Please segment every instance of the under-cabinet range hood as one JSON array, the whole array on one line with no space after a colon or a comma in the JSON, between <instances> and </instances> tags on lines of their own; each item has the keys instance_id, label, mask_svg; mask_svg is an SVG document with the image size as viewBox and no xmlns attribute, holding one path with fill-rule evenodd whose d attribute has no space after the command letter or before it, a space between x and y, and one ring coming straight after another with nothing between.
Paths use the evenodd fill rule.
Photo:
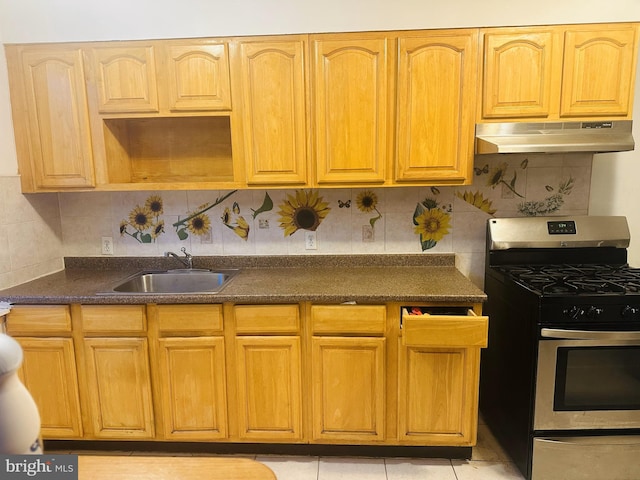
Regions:
<instances>
[{"instance_id":1,"label":"under-cabinet range hood","mask_svg":"<svg viewBox=\"0 0 640 480\"><path fill-rule=\"evenodd\" d=\"M588 152L598 153L628 151L634 149L634 140L632 134L632 120L622 121L562 122L523 123L489 123L476 125L476 154L509 153L555 153Z\"/></svg>"}]
</instances>

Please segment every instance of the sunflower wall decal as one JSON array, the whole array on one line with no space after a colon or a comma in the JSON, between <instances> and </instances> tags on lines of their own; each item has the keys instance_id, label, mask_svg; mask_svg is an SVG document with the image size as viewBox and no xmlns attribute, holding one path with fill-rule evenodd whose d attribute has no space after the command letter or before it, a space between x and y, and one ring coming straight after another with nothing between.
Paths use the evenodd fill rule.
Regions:
<instances>
[{"instance_id":1,"label":"sunflower wall decal","mask_svg":"<svg viewBox=\"0 0 640 480\"><path fill-rule=\"evenodd\" d=\"M370 218L369 221L372 228L375 227L375 223L382 217L382 215L377 208L378 202L378 197L373 191L369 190L364 190L357 195L356 201L357 209L364 213L367 213L375 211L377 214L377 216Z\"/></svg>"},{"instance_id":2,"label":"sunflower wall decal","mask_svg":"<svg viewBox=\"0 0 640 480\"><path fill-rule=\"evenodd\" d=\"M280 227L284 230L284 237L289 236L301 229L306 230L315 231L331 210L328 205L319 194L317 190L305 190L301 189L296 191L294 195L287 194L285 201L280 205L279 216Z\"/></svg>"},{"instance_id":3,"label":"sunflower wall decal","mask_svg":"<svg viewBox=\"0 0 640 480\"><path fill-rule=\"evenodd\" d=\"M450 213L443 209L436 200L427 198L421 203L417 204L416 208L413 215L414 232L420 236L420 242L423 251L433 248L443 237L449 233L450 223Z\"/></svg>"},{"instance_id":4,"label":"sunflower wall decal","mask_svg":"<svg viewBox=\"0 0 640 480\"><path fill-rule=\"evenodd\" d=\"M234 202L232 209L226 208L222 217L223 224L229 228L243 240L247 241L250 228L248 222L240 214L240 207L238 203Z\"/></svg>"},{"instance_id":5,"label":"sunflower wall decal","mask_svg":"<svg viewBox=\"0 0 640 480\"><path fill-rule=\"evenodd\" d=\"M154 243L158 236L164 233L164 220L159 219L163 212L163 202L161 197L156 195L152 195L147 198L144 205L136 205L129 214L128 219L123 219L120 223L119 229L121 237L127 235L134 239L140 243ZM129 231L130 226L133 230Z\"/></svg>"},{"instance_id":6,"label":"sunflower wall decal","mask_svg":"<svg viewBox=\"0 0 640 480\"><path fill-rule=\"evenodd\" d=\"M171 225L176 229L179 240L187 240L190 231L193 235L200 236L206 235L209 231L211 227L211 220L209 216L206 212L219 204L238 191L234 190L220 197L216 198L213 202L209 202L198 207L194 211L188 212L186 218L179 220Z\"/></svg>"}]
</instances>

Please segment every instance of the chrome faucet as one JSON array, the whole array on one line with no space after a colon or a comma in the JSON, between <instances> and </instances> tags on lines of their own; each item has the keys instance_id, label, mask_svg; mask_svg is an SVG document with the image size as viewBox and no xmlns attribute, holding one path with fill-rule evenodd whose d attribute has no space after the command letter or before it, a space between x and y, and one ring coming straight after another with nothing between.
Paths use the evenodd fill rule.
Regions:
<instances>
[{"instance_id":1,"label":"chrome faucet","mask_svg":"<svg viewBox=\"0 0 640 480\"><path fill-rule=\"evenodd\" d=\"M186 247L182 247L180 251L184 253L185 257L181 257L175 253L170 251L165 252L164 255L166 257L173 257L180 261L183 265L190 269L194 268L193 267L193 256L186 251Z\"/></svg>"}]
</instances>

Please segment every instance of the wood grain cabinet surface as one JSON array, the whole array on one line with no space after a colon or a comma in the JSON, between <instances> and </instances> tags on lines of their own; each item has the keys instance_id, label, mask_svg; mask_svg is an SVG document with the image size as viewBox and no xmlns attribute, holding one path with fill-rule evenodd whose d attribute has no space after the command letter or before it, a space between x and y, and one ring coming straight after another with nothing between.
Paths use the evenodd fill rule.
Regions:
<instances>
[{"instance_id":1,"label":"wood grain cabinet surface","mask_svg":"<svg viewBox=\"0 0 640 480\"><path fill-rule=\"evenodd\" d=\"M411 444L432 443L446 445L475 445L477 433L477 410L480 357L480 350L487 346L488 320L487 316L477 316L471 309L467 315L410 315L405 311L402 316L403 328L399 351L398 420L398 440Z\"/></svg>"},{"instance_id":2,"label":"wood grain cabinet surface","mask_svg":"<svg viewBox=\"0 0 640 480\"><path fill-rule=\"evenodd\" d=\"M472 176L474 131L475 125L474 114L477 80L477 30L445 30L400 35L398 41L397 122L396 135L395 182L451 183L460 184L470 183Z\"/></svg>"},{"instance_id":3,"label":"wood grain cabinet surface","mask_svg":"<svg viewBox=\"0 0 640 480\"><path fill-rule=\"evenodd\" d=\"M87 94L82 51L79 45L55 45L27 46L11 45L6 47L14 125L22 188L24 193L62 189L92 188L96 185Z\"/></svg>"},{"instance_id":4,"label":"wood grain cabinet surface","mask_svg":"<svg viewBox=\"0 0 640 480\"><path fill-rule=\"evenodd\" d=\"M383 442L386 438L386 354L384 333L386 329L386 306L334 305L316 305L311 307L311 317L313 336L311 340L312 414L312 439L321 442L361 442L368 443Z\"/></svg>"},{"instance_id":5,"label":"wood grain cabinet surface","mask_svg":"<svg viewBox=\"0 0 640 480\"><path fill-rule=\"evenodd\" d=\"M391 77L393 56L392 39L382 34L356 35L339 34L312 36L310 40L313 58L312 79L312 106L316 178L317 184L383 184L387 175L389 151L392 140L390 129L393 114L392 105L393 94Z\"/></svg>"},{"instance_id":6,"label":"wood grain cabinet surface","mask_svg":"<svg viewBox=\"0 0 640 480\"><path fill-rule=\"evenodd\" d=\"M254 441L299 442L303 440L303 392L302 341L300 337L300 307L295 304L283 305L237 305L233 307L235 329L234 344L235 354L233 359L235 367L229 376L236 379L235 386L236 393L238 436L242 441Z\"/></svg>"},{"instance_id":7,"label":"wood grain cabinet surface","mask_svg":"<svg viewBox=\"0 0 640 480\"><path fill-rule=\"evenodd\" d=\"M156 423L161 425L158 432L165 440L184 441L205 441L227 439L228 432L225 349L223 331L223 317L221 305L209 304L186 304L166 305L147 306L150 323L152 370L156 410Z\"/></svg>"},{"instance_id":8,"label":"wood grain cabinet surface","mask_svg":"<svg viewBox=\"0 0 640 480\"><path fill-rule=\"evenodd\" d=\"M232 43L233 53L234 90L237 96L236 100L242 120L243 148L248 185L307 185L309 181L308 101L308 43L305 36L288 36L283 38L250 39Z\"/></svg>"},{"instance_id":9,"label":"wood grain cabinet surface","mask_svg":"<svg viewBox=\"0 0 640 480\"><path fill-rule=\"evenodd\" d=\"M406 307L394 302L380 305L326 305L305 302L288 304L243 305L223 304L77 305L15 305L7 319L8 332L16 337L26 352L20 375L41 408L44 439L193 441L202 442L291 443L379 445L472 446L476 442L480 351L487 345L488 317L480 315L481 305L453 305L461 313L408 315Z\"/></svg>"},{"instance_id":10,"label":"wood grain cabinet surface","mask_svg":"<svg viewBox=\"0 0 640 480\"><path fill-rule=\"evenodd\" d=\"M18 374L24 384L33 397L39 410L41 423L41 433L44 438L79 439L83 437L83 432L78 380L69 308L63 305L32 306L20 306L12 308L7 320L7 332L16 339L23 349L23 362Z\"/></svg>"},{"instance_id":11,"label":"wood grain cabinet surface","mask_svg":"<svg viewBox=\"0 0 640 480\"><path fill-rule=\"evenodd\" d=\"M550 120L590 118L630 119L632 114L633 94L638 47L637 24L602 24L594 25L500 28L482 30L484 54L481 119L511 119L515 121L529 119Z\"/></svg>"}]
</instances>

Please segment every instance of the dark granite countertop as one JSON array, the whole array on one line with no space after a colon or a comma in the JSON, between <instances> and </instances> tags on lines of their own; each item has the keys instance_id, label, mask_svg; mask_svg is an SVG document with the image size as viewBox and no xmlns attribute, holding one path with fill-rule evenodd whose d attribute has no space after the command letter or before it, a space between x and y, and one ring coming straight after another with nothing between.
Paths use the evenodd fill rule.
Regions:
<instances>
[{"instance_id":1,"label":"dark granite countertop","mask_svg":"<svg viewBox=\"0 0 640 480\"><path fill-rule=\"evenodd\" d=\"M180 268L179 261L162 257L65 257L65 270L0 291L0 300L18 304L72 304L211 303L278 303L308 301L319 303L339 303L352 301L360 303L407 302L437 302L480 303L486 299L486 294L455 268L454 254L371 255L249 256L194 257L194 268L239 269L239 274L218 294L116 295L98 295L126 277L142 270Z\"/></svg>"}]
</instances>

